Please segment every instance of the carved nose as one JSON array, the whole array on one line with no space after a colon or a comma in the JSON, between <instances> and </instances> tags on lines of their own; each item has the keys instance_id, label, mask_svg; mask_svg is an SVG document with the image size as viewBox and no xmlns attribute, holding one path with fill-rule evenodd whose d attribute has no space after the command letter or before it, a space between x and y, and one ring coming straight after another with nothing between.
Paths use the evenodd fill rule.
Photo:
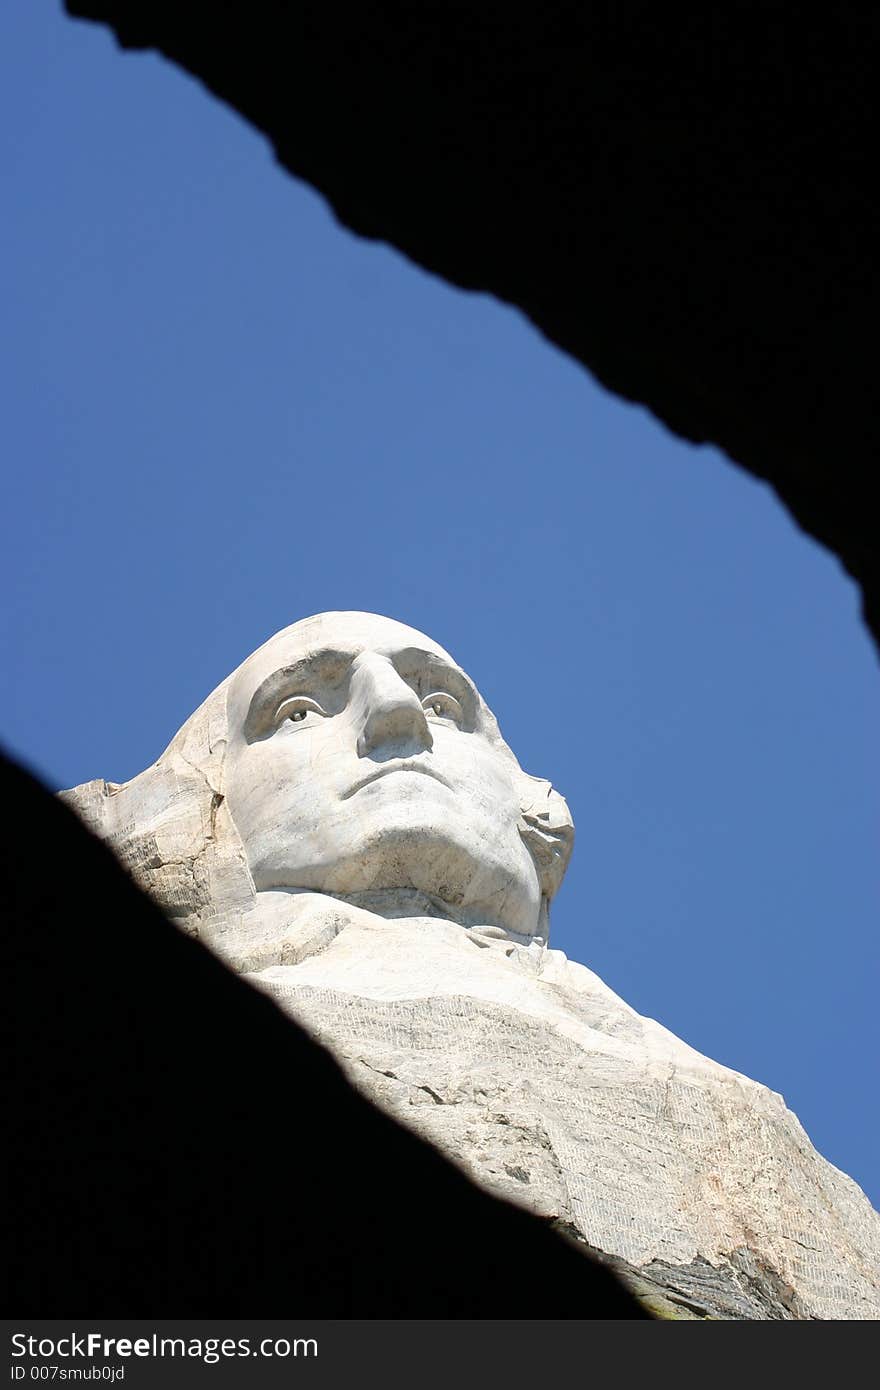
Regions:
<instances>
[{"instance_id":1,"label":"carved nose","mask_svg":"<svg viewBox=\"0 0 880 1390\"><path fill-rule=\"evenodd\" d=\"M358 731L357 750L359 757L367 756L384 745L393 745L397 753L426 751L433 747L433 738L420 702L412 688L402 679L388 659L373 652L361 654L354 662L351 691L351 703Z\"/></svg>"}]
</instances>

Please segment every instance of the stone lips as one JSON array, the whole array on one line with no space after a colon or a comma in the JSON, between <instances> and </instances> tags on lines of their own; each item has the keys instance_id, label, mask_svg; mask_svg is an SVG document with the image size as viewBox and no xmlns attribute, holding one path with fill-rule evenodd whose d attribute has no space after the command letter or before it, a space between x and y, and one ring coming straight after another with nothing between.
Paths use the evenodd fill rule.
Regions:
<instances>
[{"instance_id":1,"label":"stone lips","mask_svg":"<svg viewBox=\"0 0 880 1390\"><path fill-rule=\"evenodd\" d=\"M546 784L523 773L471 681L431 639L374 615L330 614L296 624L266 643L208 698L153 767L123 786L96 781L61 794L114 849L131 874L186 931L199 937L328 1045L363 1092L459 1162L475 1180L555 1222L614 1263L645 1298L671 1315L764 1318L874 1318L880 1316L880 1220L857 1185L818 1155L779 1095L701 1056L652 1020L642 1018L588 970L548 947L549 908L571 850L571 822L563 799ZM379 821L349 789L377 776ZM329 651L339 660L318 676L315 657ZM258 886L268 856L275 859L269 888ZM317 869L301 827L325 856ZM480 788L465 771L477 750ZM274 725L276 706L302 717ZM444 845L441 833L451 814L460 818ZM417 776L420 759L433 775Z\"/></svg>"}]
</instances>

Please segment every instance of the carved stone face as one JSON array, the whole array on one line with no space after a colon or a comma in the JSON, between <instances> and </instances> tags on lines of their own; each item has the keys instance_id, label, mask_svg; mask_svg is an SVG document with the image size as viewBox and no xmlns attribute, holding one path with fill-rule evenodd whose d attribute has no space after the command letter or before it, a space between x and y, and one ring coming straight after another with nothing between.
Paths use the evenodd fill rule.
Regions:
<instances>
[{"instance_id":1,"label":"carved stone face","mask_svg":"<svg viewBox=\"0 0 880 1390\"><path fill-rule=\"evenodd\" d=\"M423 635L392 620L362 613L331 613L304 620L280 632L243 663L231 679L227 704L228 734L224 777L227 806L243 843L257 890L296 888L343 896L412 889L448 905L462 917L530 936L537 930L544 886L535 857L524 841L523 809L535 798L535 780L524 775L472 681L442 648Z\"/></svg>"}]
</instances>

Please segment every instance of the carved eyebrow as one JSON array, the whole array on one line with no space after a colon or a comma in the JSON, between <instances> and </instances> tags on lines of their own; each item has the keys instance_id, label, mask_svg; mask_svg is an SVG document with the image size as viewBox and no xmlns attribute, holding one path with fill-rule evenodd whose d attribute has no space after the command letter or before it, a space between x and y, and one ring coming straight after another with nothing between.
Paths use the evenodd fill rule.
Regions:
<instances>
[{"instance_id":1,"label":"carved eyebrow","mask_svg":"<svg viewBox=\"0 0 880 1390\"><path fill-rule=\"evenodd\" d=\"M479 706L479 698L475 686L463 672L435 653L419 649L410 648L396 654L390 658L402 675L421 674L431 679L435 677L449 693L457 696L471 719L475 719ZM426 695L434 692L426 691Z\"/></svg>"},{"instance_id":2,"label":"carved eyebrow","mask_svg":"<svg viewBox=\"0 0 880 1390\"><path fill-rule=\"evenodd\" d=\"M305 693L322 686L338 684L353 660L354 653L329 649L324 649L274 671L259 684L250 701L244 725L244 735L248 742L262 738L272 730L275 715L282 700L293 693Z\"/></svg>"}]
</instances>

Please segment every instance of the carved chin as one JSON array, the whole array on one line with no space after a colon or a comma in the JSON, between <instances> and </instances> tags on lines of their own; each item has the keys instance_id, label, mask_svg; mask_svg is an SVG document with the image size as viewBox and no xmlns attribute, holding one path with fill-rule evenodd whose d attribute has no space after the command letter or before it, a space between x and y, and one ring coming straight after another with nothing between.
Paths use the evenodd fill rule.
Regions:
<instances>
[{"instance_id":1,"label":"carved chin","mask_svg":"<svg viewBox=\"0 0 880 1390\"><path fill-rule=\"evenodd\" d=\"M324 846L326 857L319 854L311 863L266 865L253 873L258 889L300 888L344 897L374 891L415 890L475 919L525 934L535 931L540 904L540 891L533 863L514 826L506 833L490 834L492 827L455 821L455 817L415 816L404 808L398 815L360 818L347 845Z\"/></svg>"},{"instance_id":2,"label":"carved chin","mask_svg":"<svg viewBox=\"0 0 880 1390\"><path fill-rule=\"evenodd\" d=\"M360 832L350 850L337 865L326 865L326 881L338 891L357 891L369 888L416 888L421 891L434 893L453 904L467 901L469 888L481 877L514 866L505 863L507 856L497 851L488 854L485 834L479 837L471 827L425 819L414 825L412 816L396 822L387 820L359 827Z\"/></svg>"}]
</instances>

